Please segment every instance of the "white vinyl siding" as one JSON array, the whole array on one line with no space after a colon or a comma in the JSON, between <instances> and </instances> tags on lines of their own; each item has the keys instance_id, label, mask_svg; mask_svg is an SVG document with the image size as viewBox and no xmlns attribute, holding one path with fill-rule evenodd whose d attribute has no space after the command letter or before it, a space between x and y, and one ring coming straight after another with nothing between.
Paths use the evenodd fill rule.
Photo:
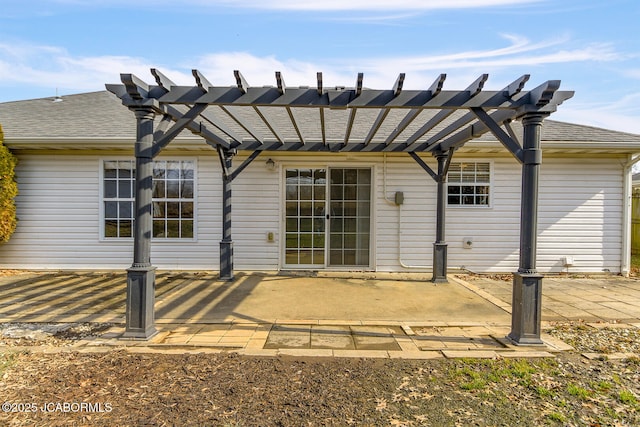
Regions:
<instances>
[{"instance_id":1,"label":"white vinyl siding","mask_svg":"<svg viewBox=\"0 0 640 427\"><path fill-rule=\"evenodd\" d=\"M18 152L20 162L16 171L20 193L16 199L19 222L16 232L8 243L0 246L0 267L8 268L56 269L60 268L99 269L126 268L131 265L133 244L131 239L119 239L103 240L100 211L101 166L104 155L62 155L57 153L40 155L22 155ZM216 157L211 156L203 159L204 166L199 178L199 192L208 196L200 205L202 215L208 215L208 221L200 225L200 239L196 242L190 239L183 241L154 240L152 247L152 260L159 268L218 269L218 243L220 239L220 230L215 219L220 217L219 202L219 174L213 173L212 169L219 168Z\"/></svg>"},{"instance_id":2,"label":"white vinyl siding","mask_svg":"<svg viewBox=\"0 0 640 427\"><path fill-rule=\"evenodd\" d=\"M282 237L283 201L282 168L297 165L327 165L372 167L372 267L379 271L429 271L432 263L432 244L435 239L435 182L406 154L388 154L385 175L382 155L361 153L356 156L347 154L318 155L265 153L248 166L232 183L232 232L236 270L276 270L282 267ZM19 225L10 242L0 245L0 268L52 268L123 269L132 265L132 245L131 239L101 240L100 210L100 160L119 157L110 153L64 154L55 153L27 154L19 153L17 176L20 194L17 199ZM544 157L540 180L538 268L542 273L566 271L560 260L565 256L575 257L570 272L619 272L621 260L622 224L622 157L583 157L579 159ZM464 157L464 153L456 153L457 161L491 162L491 203L489 207L447 208L446 235L449 269L463 268L480 272L513 272L518 266L521 167L511 156ZM162 269L191 269L218 270L222 222L221 166L214 152L202 151L191 156L197 163L196 204L198 223L196 239L153 240L152 245L152 263ZM404 202L400 207L392 203L396 191L404 192ZM169 160L180 156L179 152L168 151L159 158ZM271 157L277 164L276 170L269 170L264 163ZM234 167L238 167L247 156L243 152L234 159ZM465 237L474 240L471 250L463 247ZM435 160L424 155L425 161L435 168ZM267 233L273 233L275 241L268 241Z\"/></svg>"},{"instance_id":3,"label":"white vinyl siding","mask_svg":"<svg viewBox=\"0 0 640 427\"><path fill-rule=\"evenodd\" d=\"M537 265L541 272L567 272L561 260L566 256L574 256L574 265L567 271L599 273L608 271L616 273L620 271L622 235L622 169L620 158L582 158L578 160L546 156L543 162L540 181L538 254ZM462 209L451 207L446 208L446 241L448 245L448 265L451 270L466 269L477 272L512 272L518 269L521 168L511 157L492 158L491 206ZM435 239L435 182L416 164L401 157L389 156L387 162L387 198L392 200L396 191L404 192L404 204L399 207L384 202L382 175L378 178L377 270L390 271L430 270L432 259L432 244ZM464 241L470 239L473 243L470 249L464 247ZM489 161L473 158L469 161Z\"/></svg>"},{"instance_id":4,"label":"white vinyl siding","mask_svg":"<svg viewBox=\"0 0 640 427\"><path fill-rule=\"evenodd\" d=\"M404 271L400 263L416 267L424 267L416 270L430 270L432 261L432 244L435 239L435 207L436 183L417 163L408 156L388 155L385 168L383 161L376 176L375 199L377 210L376 232L377 268L382 271ZM404 197L403 205L397 206L393 203L396 192L402 192ZM422 157L435 169L436 163L427 156Z\"/></svg>"},{"instance_id":5,"label":"white vinyl siding","mask_svg":"<svg viewBox=\"0 0 640 427\"><path fill-rule=\"evenodd\" d=\"M570 163L557 159L548 159L543 162L540 184L541 188L539 201L540 211L545 213L539 217L538 264L552 271L566 271L560 260L565 256L572 256L575 262L567 271L609 272L619 273L621 263L622 234L623 186L622 167L620 161L585 159Z\"/></svg>"},{"instance_id":6,"label":"white vinyl siding","mask_svg":"<svg viewBox=\"0 0 640 427\"><path fill-rule=\"evenodd\" d=\"M252 162L232 183L232 236L234 243L234 260L235 268L239 270L275 270L279 269L280 237L280 179L280 174L278 170L269 170L265 164L269 154L265 153ZM240 166L246 157L245 153L240 153L233 161L234 167ZM214 223L214 227L221 230L222 222L219 214ZM221 182L219 168L215 173L215 182ZM269 242L267 236L269 232L274 233L274 241ZM222 199L216 199L215 204L220 205ZM218 269L219 257L215 268Z\"/></svg>"}]
</instances>

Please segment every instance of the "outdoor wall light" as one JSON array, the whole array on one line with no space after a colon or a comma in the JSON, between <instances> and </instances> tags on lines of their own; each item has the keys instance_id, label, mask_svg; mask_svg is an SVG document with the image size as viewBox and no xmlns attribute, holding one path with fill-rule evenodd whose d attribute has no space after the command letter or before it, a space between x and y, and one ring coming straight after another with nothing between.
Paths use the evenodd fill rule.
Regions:
<instances>
[{"instance_id":1,"label":"outdoor wall light","mask_svg":"<svg viewBox=\"0 0 640 427\"><path fill-rule=\"evenodd\" d=\"M273 159L269 158L266 162L266 166L267 170L272 171L274 171L276 167L276 165Z\"/></svg>"}]
</instances>

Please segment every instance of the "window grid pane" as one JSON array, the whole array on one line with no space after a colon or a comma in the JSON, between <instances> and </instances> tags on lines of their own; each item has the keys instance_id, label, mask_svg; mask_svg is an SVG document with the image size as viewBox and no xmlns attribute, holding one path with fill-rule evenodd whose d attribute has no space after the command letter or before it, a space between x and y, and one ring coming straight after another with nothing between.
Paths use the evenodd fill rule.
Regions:
<instances>
[{"instance_id":1,"label":"window grid pane","mask_svg":"<svg viewBox=\"0 0 640 427\"><path fill-rule=\"evenodd\" d=\"M152 234L153 238L162 238L173 239L194 237L194 173L195 165L193 161L184 160L180 161L154 161L153 168L153 184L152 213L153 219ZM134 220L135 162L131 160L121 160L103 162L104 174L103 192L104 204L104 238L113 238L132 237Z\"/></svg>"},{"instance_id":2,"label":"window grid pane","mask_svg":"<svg viewBox=\"0 0 640 427\"><path fill-rule=\"evenodd\" d=\"M447 181L447 197L448 205L461 206L489 206L490 180L490 164L487 162L479 162L477 163L452 163L450 166Z\"/></svg>"}]
</instances>

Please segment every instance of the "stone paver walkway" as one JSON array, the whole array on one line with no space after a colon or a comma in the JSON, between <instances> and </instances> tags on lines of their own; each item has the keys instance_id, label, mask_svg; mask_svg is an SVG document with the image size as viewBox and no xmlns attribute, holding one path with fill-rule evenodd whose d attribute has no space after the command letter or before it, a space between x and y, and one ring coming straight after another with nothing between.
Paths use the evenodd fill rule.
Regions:
<instances>
[{"instance_id":1,"label":"stone paver walkway","mask_svg":"<svg viewBox=\"0 0 640 427\"><path fill-rule=\"evenodd\" d=\"M591 277L580 277L546 276L543 280L542 320L547 321L582 320L589 322L608 322L612 320L631 323L640 323L640 280L615 276ZM512 284L506 281L477 276L454 275L453 279L486 298L510 313L511 307Z\"/></svg>"},{"instance_id":2,"label":"stone paver walkway","mask_svg":"<svg viewBox=\"0 0 640 427\"><path fill-rule=\"evenodd\" d=\"M114 324L106 333L77 342L73 351L98 351L116 347L129 351L168 352L209 352L232 351L248 355L275 356L279 355L404 358L473 357L548 357L569 347L546 334L542 336L545 345L537 347L516 347L505 338L510 329L511 282L472 275L451 275L449 284L433 285L419 275L378 274L355 277L328 274L323 277L291 277L260 273L239 274L235 283L220 282L214 273L174 272L158 272L156 286L156 322L158 334L148 341L123 340L126 275L121 272L60 272L56 273L30 273L0 278L0 323L31 322L98 322ZM621 277L573 278L550 276L543 280L543 325L555 321L583 320L589 322L617 322L640 328L640 281Z\"/></svg>"}]
</instances>

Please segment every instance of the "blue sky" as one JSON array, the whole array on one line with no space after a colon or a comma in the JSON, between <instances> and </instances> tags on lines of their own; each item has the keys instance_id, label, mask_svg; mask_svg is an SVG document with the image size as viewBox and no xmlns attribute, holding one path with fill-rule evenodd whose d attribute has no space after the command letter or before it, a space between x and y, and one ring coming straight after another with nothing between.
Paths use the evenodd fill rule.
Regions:
<instances>
[{"instance_id":1,"label":"blue sky","mask_svg":"<svg viewBox=\"0 0 640 427\"><path fill-rule=\"evenodd\" d=\"M577 91L575 97L563 104L552 118L640 134L640 1L634 0L226 0L10 0L3 2L0 17L0 102L70 94L104 89L104 83L119 83L119 73L134 73L148 82L154 82L148 68L156 67L179 84L194 84L190 69L197 68L215 85L234 85L233 70L239 69L251 86L275 85L274 71L282 71L287 86L315 85L316 72L323 71L325 85L354 86L358 72L364 72L364 86L378 89L391 88L400 72L406 73L405 89L428 88L440 73L447 73L446 89L464 89L482 73L489 73L487 89L500 89L523 74L531 74L528 90L549 79L562 79L561 89Z\"/></svg>"}]
</instances>

